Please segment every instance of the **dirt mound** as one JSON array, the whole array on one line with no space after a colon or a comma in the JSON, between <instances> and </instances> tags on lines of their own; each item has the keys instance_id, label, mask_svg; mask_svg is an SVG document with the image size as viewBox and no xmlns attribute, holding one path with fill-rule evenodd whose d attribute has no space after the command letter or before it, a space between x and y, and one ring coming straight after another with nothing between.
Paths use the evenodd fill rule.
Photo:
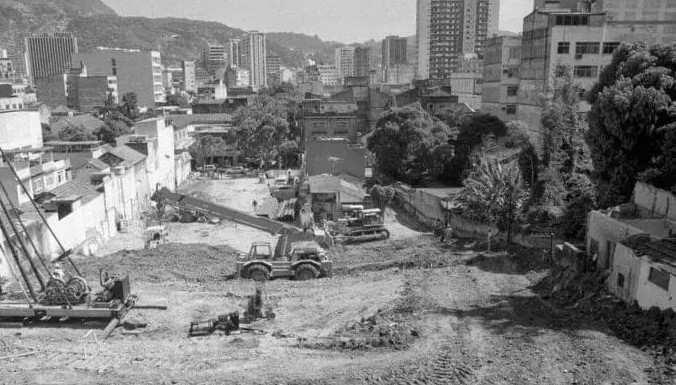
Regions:
<instances>
[{"instance_id":1,"label":"dirt mound","mask_svg":"<svg viewBox=\"0 0 676 385\"><path fill-rule=\"evenodd\" d=\"M226 246L189 245L185 244L165 244L155 249L149 250L124 250L104 258L90 259L78 261L84 276L92 279L98 276L101 268L112 273L118 272L127 273L132 281L142 281L154 283L174 281L205 283L219 281L234 273L237 251Z\"/></svg>"},{"instance_id":2,"label":"dirt mound","mask_svg":"<svg viewBox=\"0 0 676 385\"><path fill-rule=\"evenodd\" d=\"M550 297L557 305L579 313L583 316L596 321L601 321L611 329L616 336L646 351L652 352L658 365L649 373L652 384L673 384L676 379L676 313L671 309L664 310L654 307L647 311L640 308L637 303L628 305L620 299L609 293L606 289L605 283L609 275L605 273L592 272L580 275L569 269L555 271L538 285L538 290L546 297Z\"/></svg>"},{"instance_id":3,"label":"dirt mound","mask_svg":"<svg viewBox=\"0 0 676 385\"><path fill-rule=\"evenodd\" d=\"M336 246L330 250L330 256L334 263L334 273L341 274L349 274L357 272L377 271L395 268L404 269L429 268L437 268L455 266L461 263L462 254L450 251L440 252L438 239L429 236L412 239L386 241L352 246Z\"/></svg>"}]
</instances>

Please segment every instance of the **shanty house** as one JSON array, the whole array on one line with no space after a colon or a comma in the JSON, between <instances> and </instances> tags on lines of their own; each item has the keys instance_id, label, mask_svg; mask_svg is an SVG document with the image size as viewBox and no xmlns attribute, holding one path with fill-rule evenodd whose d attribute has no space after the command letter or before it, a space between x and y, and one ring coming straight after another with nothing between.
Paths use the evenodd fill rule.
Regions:
<instances>
[{"instance_id":1,"label":"shanty house","mask_svg":"<svg viewBox=\"0 0 676 385\"><path fill-rule=\"evenodd\" d=\"M323 174L309 177L309 190L311 207L316 219L323 219L334 220L341 215L341 205L350 204L362 204L367 196L362 187L347 181L337 176Z\"/></svg>"}]
</instances>

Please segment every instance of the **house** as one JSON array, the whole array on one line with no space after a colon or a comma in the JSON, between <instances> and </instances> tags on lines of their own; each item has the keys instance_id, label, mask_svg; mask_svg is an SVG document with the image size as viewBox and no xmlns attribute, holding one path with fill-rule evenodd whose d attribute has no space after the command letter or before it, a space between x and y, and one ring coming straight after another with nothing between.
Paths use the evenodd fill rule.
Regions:
<instances>
[{"instance_id":1,"label":"house","mask_svg":"<svg viewBox=\"0 0 676 385\"><path fill-rule=\"evenodd\" d=\"M337 219L342 211L341 205L350 204L360 204L364 202L367 195L361 186L353 184L338 176L323 174L308 177L310 203L316 219L322 219L333 220Z\"/></svg>"},{"instance_id":2,"label":"house","mask_svg":"<svg viewBox=\"0 0 676 385\"><path fill-rule=\"evenodd\" d=\"M657 239L647 234L640 234L628 238L617 244L614 253L611 275L607 281L609 290L628 303L636 302L644 309L649 309L654 306L663 309L676 309L676 238L672 237Z\"/></svg>"},{"instance_id":3,"label":"house","mask_svg":"<svg viewBox=\"0 0 676 385\"><path fill-rule=\"evenodd\" d=\"M113 197L117 202L118 213L122 219L127 220L136 219L144 208L148 207L150 203L150 197L154 191L155 185L150 182L151 177L148 173L146 165L147 156L128 146L123 145L115 146L107 145L103 147L107 151L97 159L100 162L92 162L91 165L98 168L103 167L103 164L108 165L111 169L116 177L113 182L119 184L116 190L122 193Z\"/></svg>"},{"instance_id":4,"label":"house","mask_svg":"<svg viewBox=\"0 0 676 385\"><path fill-rule=\"evenodd\" d=\"M395 96L394 105L401 107L419 102L423 108L429 113L433 115L437 115L449 110L454 110L458 108L459 101L459 97L452 94L452 90L450 86L446 85L437 85L427 81L417 81L414 88L399 94Z\"/></svg>"},{"instance_id":5,"label":"house","mask_svg":"<svg viewBox=\"0 0 676 385\"><path fill-rule=\"evenodd\" d=\"M604 270L612 267L616 246L633 235L645 234L658 239L662 239L672 236L676 231L676 195L656 188L647 184L639 182L635 186L632 202L607 210L589 212L587 226L586 248L589 255L596 256L596 263L598 268Z\"/></svg>"}]
</instances>

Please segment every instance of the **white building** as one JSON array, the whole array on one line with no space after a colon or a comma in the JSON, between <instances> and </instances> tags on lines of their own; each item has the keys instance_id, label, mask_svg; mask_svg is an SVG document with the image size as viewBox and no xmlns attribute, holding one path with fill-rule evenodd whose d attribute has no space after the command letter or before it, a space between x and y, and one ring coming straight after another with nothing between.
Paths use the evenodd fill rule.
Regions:
<instances>
[{"instance_id":1,"label":"white building","mask_svg":"<svg viewBox=\"0 0 676 385\"><path fill-rule=\"evenodd\" d=\"M334 65L318 65L317 67L320 76L320 80L323 85L340 85L341 83L339 79L339 75L337 67Z\"/></svg>"},{"instance_id":2,"label":"white building","mask_svg":"<svg viewBox=\"0 0 676 385\"><path fill-rule=\"evenodd\" d=\"M335 60L339 81L341 85L346 77L354 76L354 61L355 47L345 46L335 49Z\"/></svg>"}]
</instances>

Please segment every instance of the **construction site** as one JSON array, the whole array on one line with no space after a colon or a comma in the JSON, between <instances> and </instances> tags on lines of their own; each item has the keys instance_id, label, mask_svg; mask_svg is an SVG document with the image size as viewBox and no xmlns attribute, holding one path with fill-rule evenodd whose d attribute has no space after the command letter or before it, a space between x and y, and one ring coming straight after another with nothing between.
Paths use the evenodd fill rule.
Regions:
<instances>
[{"instance_id":1,"label":"construction site","mask_svg":"<svg viewBox=\"0 0 676 385\"><path fill-rule=\"evenodd\" d=\"M497 244L488 251L485 242L460 238L445 242L401 211L360 204L343 192L341 201L332 201L326 189L311 181L308 204L287 212L305 194L284 195L288 189L302 192L304 183L289 175L281 178L193 179L175 193L165 189L154 192L155 211L142 222L102 245L93 256L79 256L66 250L51 262L30 250L30 237L10 247L15 263L15 278L0 284L0 384L142 383L207 384L624 384L673 383L676 367L653 348L634 344L626 333L617 333L608 320L581 311L575 301L560 300L552 294L548 251ZM3 202L2 232L21 234L20 222ZM321 200L322 214L315 210Z\"/></svg>"}]
</instances>

